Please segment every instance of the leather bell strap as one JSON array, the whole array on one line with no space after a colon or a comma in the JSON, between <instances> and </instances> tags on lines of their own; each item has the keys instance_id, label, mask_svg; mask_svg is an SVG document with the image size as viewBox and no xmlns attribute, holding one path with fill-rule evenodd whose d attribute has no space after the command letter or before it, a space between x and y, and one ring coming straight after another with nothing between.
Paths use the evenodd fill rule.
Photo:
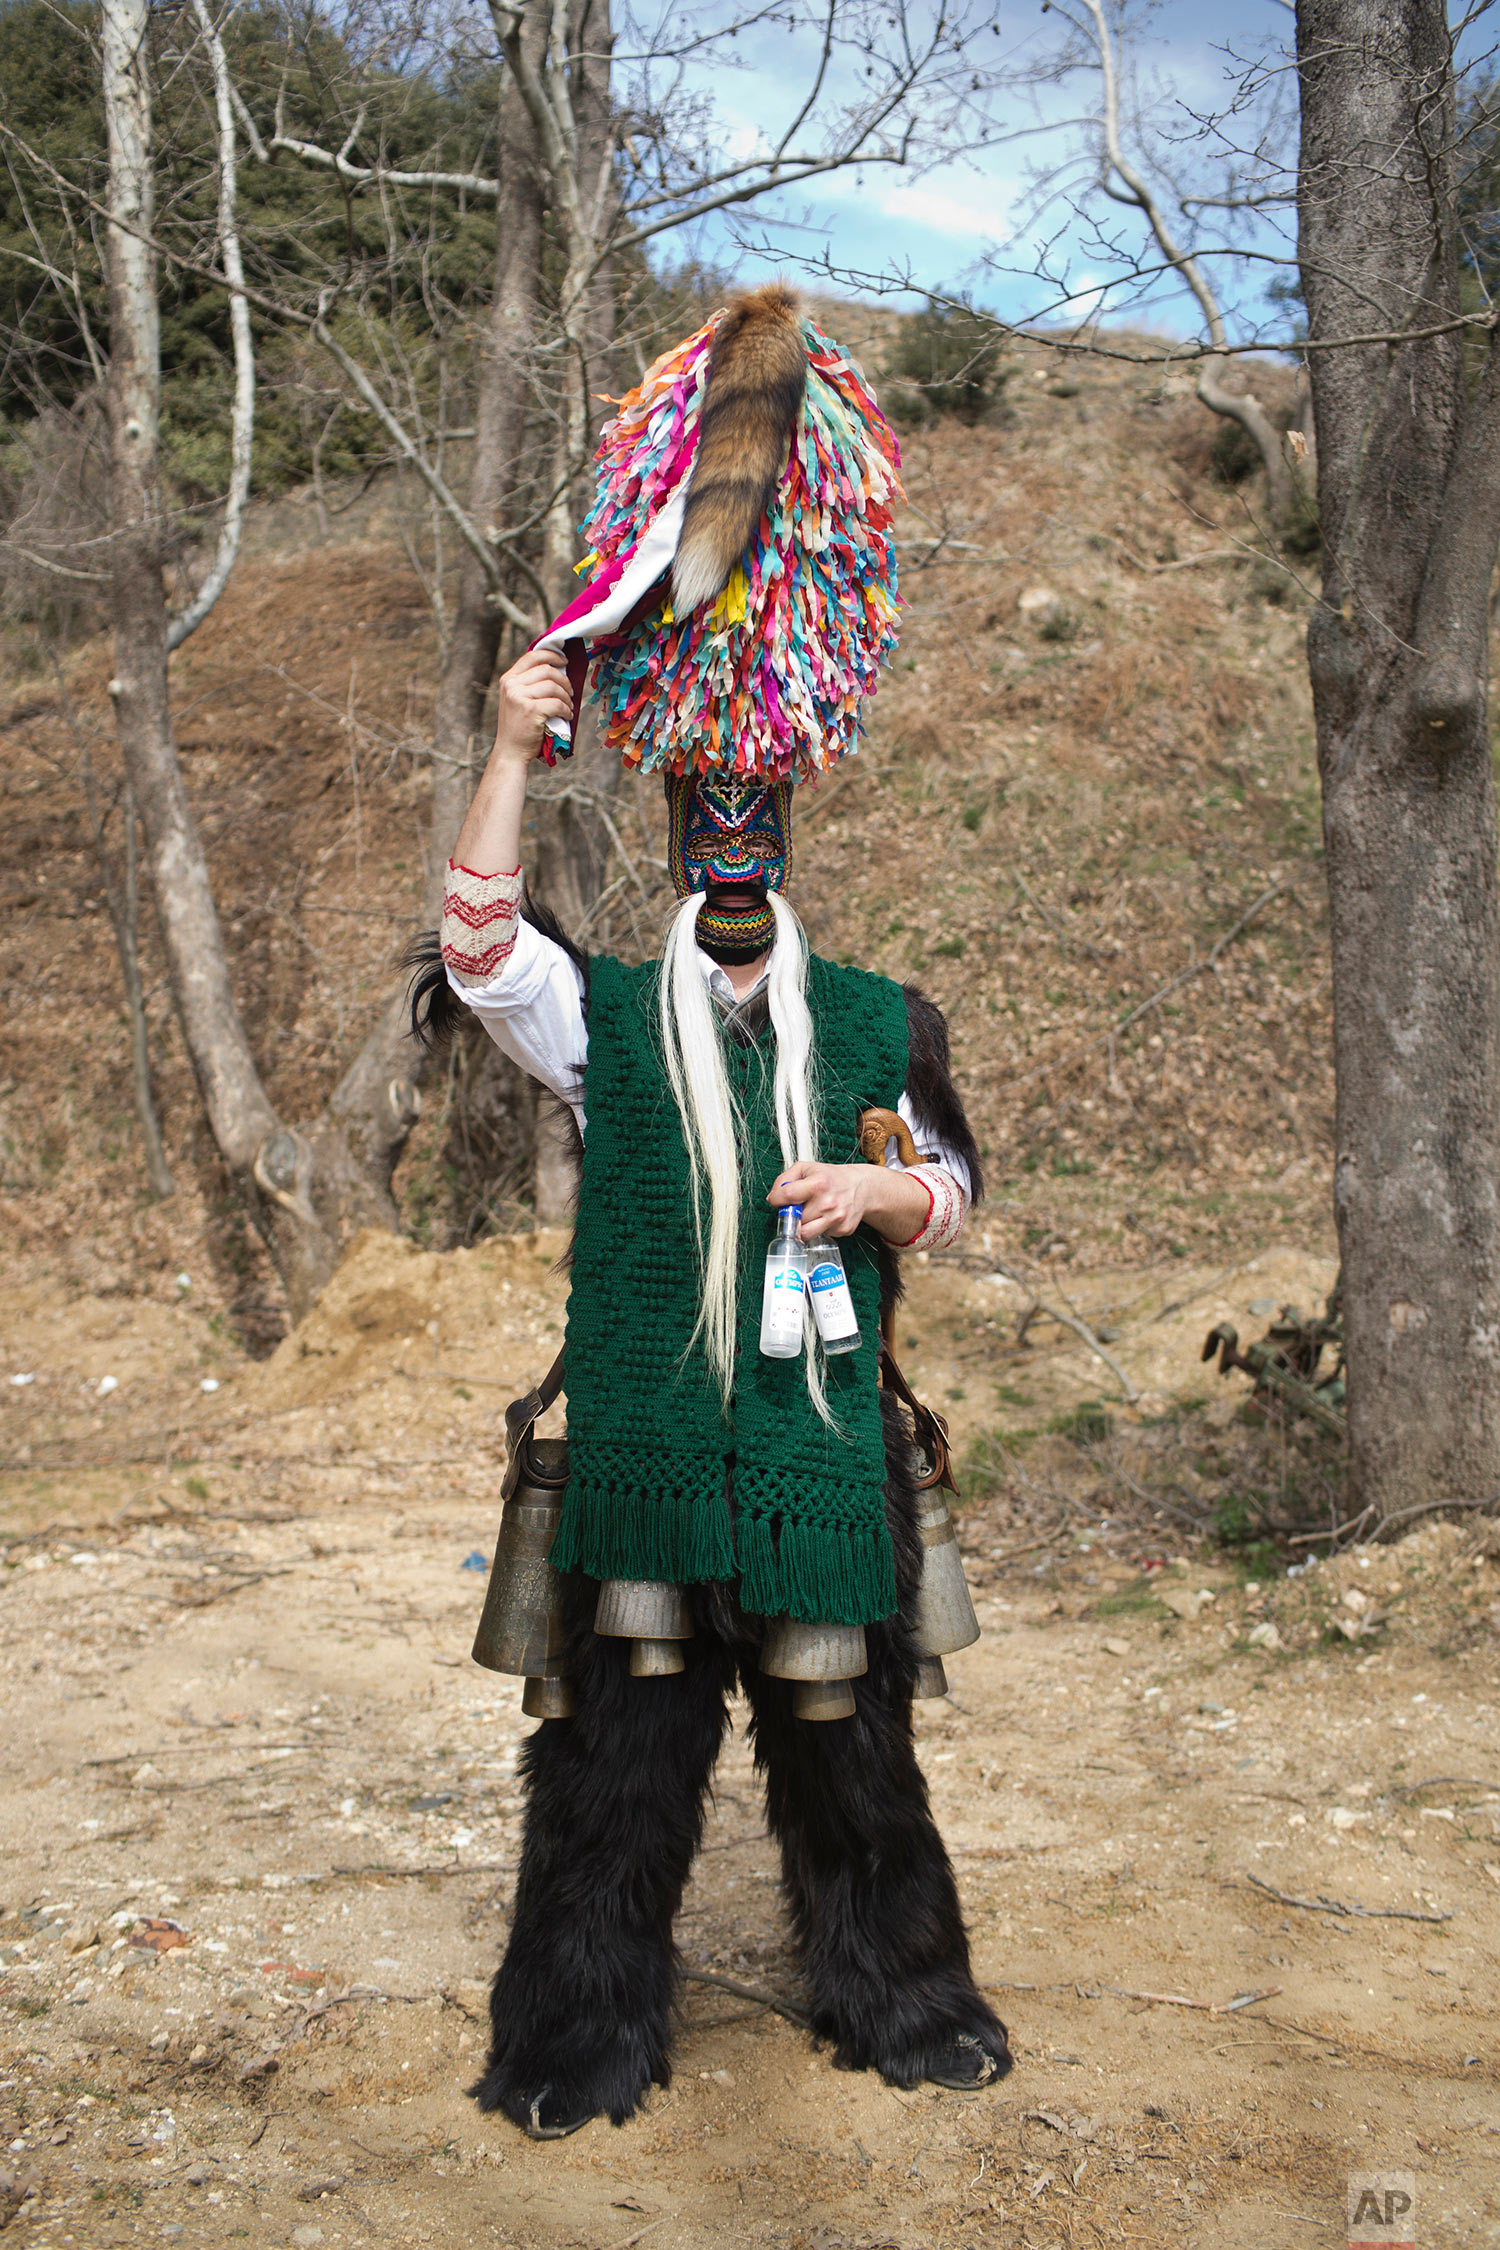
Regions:
<instances>
[{"instance_id":1,"label":"leather bell strap","mask_svg":"<svg viewBox=\"0 0 1500 2250\"><path fill-rule=\"evenodd\" d=\"M922 1491L941 1486L959 1497L959 1491L953 1474L946 1419L917 1399L898 1364L888 1341L883 1335L879 1347L879 1370L882 1386L893 1394L907 1409L913 1419L917 1446L928 1458L931 1465L928 1472L915 1480L916 1489Z\"/></svg>"},{"instance_id":2,"label":"leather bell strap","mask_svg":"<svg viewBox=\"0 0 1500 2250\"><path fill-rule=\"evenodd\" d=\"M530 1441L534 1425L556 1400L562 1390L565 1362L565 1347L560 1349L546 1374L530 1392L507 1407L504 1415L508 1452L507 1465L501 1492L502 1499L507 1499L519 1484L524 1467L528 1482L546 1486L566 1484L566 1479L543 1474L538 1464L530 1458Z\"/></svg>"}]
</instances>

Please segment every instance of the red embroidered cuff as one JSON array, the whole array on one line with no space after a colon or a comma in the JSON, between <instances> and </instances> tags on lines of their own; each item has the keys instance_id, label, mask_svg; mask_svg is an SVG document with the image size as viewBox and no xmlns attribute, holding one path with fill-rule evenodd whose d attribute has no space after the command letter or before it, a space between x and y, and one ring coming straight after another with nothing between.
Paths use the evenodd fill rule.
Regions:
<instances>
[{"instance_id":1,"label":"red embroidered cuff","mask_svg":"<svg viewBox=\"0 0 1500 2250\"><path fill-rule=\"evenodd\" d=\"M904 1167L905 1176L913 1180L929 1194L929 1211L913 1236L899 1246L903 1248L916 1247L932 1224L936 1213L936 1200L933 1188L926 1175L926 1168Z\"/></svg>"},{"instance_id":2,"label":"red embroidered cuff","mask_svg":"<svg viewBox=\"0 0 1500 2250\"><path fill-rule=\"evenodd\" d=\"M966 1200L957 1179L942 1166L928 1164L918 1167L905 1167L907 1175L927 1190L931 1202L927 1219L915 1235L902 1247L921 1250L950 1247L959 1239L966 1214Z\"/></svg>"},{"instance_id":3,"label":"red embroidered cuff","mask_svg":"<svg viewBox=\"0 0 1500 2250\"><path fill-rule=\"evenodd\" d=\"M442 956L455 977L463 984L479 986L496 977L513 950L522 884L521 869L485 876L448 862L440 937Z\"/></svg>"}]
</instances>

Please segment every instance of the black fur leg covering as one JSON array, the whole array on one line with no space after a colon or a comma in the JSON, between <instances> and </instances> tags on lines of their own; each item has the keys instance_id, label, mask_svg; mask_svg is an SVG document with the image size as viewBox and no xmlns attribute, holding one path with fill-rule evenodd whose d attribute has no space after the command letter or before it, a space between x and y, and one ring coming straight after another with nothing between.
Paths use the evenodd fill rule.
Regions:
<instances>
[{"instance_id":1,"label":"black fur leg covering","mask_svg":"<svg viewBox=\"0 0 1500 2250\"><path fill-rule=\"evenodd\" d=\"M527 1811L511 1938L491 1993L492 2045L485 2074L472 2090L483 2110L498 2110L530 2132L562 2132L600 2112L623 2124L653 2080L666 2085L675 1975L672 1923L701 1833L706 1790L722 1737L733 1660L718 1640L700 1635L683 1645L684 1674L637 1680L628 1673L629 1643L592 1634L595 1586L581 1579L571 1587L577 1716L543 1722L522 1752Z\"/></svg>"},{"instance_id":2,"label":"black fur leg covering","mask_svg":"<svg viewBox=\"0 0 1500 2250\"><path fill-rule=\"evenodd\" d=\"M974 1985L962 1916L950 1864L933 1821L903 1706L879 1628L869 1628L871 1672L855 1684L856 1714L847 1720L813 1723L794 1718L790 1683L757 1676L747 1681L755 1711L756 1757L766 1774L769 1818L780 1843L788 1903L812 1988L814 2033L832 2042L839 2067L878 2069L891 2084L910 2088L925 2079L961 2036L978 2040L1004 2068L1005 2031Z\"/></svg>"},{"instance_id":3,"label":"black fur leg covering","mask_svg":"<svg viewBox=\"0 0 1500 2250\"><path fill-rule=\"evenodd\" d=\"M786 1895L812 1989L814 2032L833 2043L840 2068L877 2068L890 2083L906 2088L946 2071L956 2046L978 2041L1000 2077L1009 2066L1005 2030L972 1981L966 1933L951 1866L934 1823L911 1732L911 1697L915 1668L908 1627L921 1563L909 1457L895 1409L888 1406L888 1514L894 1539L900 1612L890 1623L867 1628L868 1673L854 1684L856 1715L843 1721L807 1722L793 1717L791 1685L746 1668L745 1685L753 1705L756 1761L766 1774L769 1820L781 1846Z\"/></svg>"}]
</instances>

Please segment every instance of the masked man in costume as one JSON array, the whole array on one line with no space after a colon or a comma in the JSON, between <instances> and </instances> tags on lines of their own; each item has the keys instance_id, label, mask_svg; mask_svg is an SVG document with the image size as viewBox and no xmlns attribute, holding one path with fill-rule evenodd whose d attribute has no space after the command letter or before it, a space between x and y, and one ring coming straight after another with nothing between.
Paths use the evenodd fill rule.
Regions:
<instances>
[{"instance_id":1,"label":"masked man in costume","mask_svg":"<svg viewBox=\"0 0 1500 2250\"><path fill-rule=\"evenodd\" d=\"M545 1719L524 1750L527 1815L511 1937L492 1995L493 2044L476 2098L538 2137L560 2137L601 2112L620 2124L668 2073L675 1963L672 1933L736 1679L746 1692L792 1919L812 1991L812 2026L842 2067L976 2091L1010 2067L1004 2030L974 1985L956 1888L913 1749L914 1620L923 1565L910 1431L876 1377L879 1319L898 1293L897 1248L951 1244L981 1184L977 1151L951 1079L944 1018L913 989L811 956L789 904L792 792L858 746L858 708L896 634L889 508L900 494L896 442L856 368L778 286L742 298L654 365L603 435L586 590L500 682L497 742L450 862L440 953L418 985L418 1019L467 1004L506 1053L572 1108L583 1150L566 1341L569 1479L551 1559L561 1574L572 1716ZM632 767L666 776L672 878L680 898L658 962L587 958L523 892L520 850L528 769L569 740L590 659L609 741ZM762 1269L779 1207L797 1204L803 1238L839 1238L863 1346L825 1356L810 1320L804 1356L774 1360L758 1351ZM628 1641L602 1629L621 1584L685 1591L675 1671L632 1677ZM800 1688L768 1669L772 1634L792 1632L852 1649L827 1720L798 1716ZM912 1138L892 1132L884 1164L860 1161L860 1120L871 1109L894 1112Z\"/></svg>"}]
</instances>

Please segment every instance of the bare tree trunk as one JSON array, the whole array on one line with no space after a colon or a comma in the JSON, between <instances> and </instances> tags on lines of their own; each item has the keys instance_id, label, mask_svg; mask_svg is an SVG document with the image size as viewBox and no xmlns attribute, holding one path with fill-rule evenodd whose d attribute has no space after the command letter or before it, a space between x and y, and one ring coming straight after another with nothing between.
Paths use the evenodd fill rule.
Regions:
<instances>
[{"instance_id":1,"label":"bare tree trunk","mask_svg":"<svg viewBox=\"0 0 1500 2250\"><path fill-rule=\"evenodd\" d=\"M1291 511L1293 486L1282 436L1253 395L1229 389L1225 382L1227 333L1219 300L1201 263L1174 238L1161 202L1138 167L1127 158L1121 136L1119 86L1114 34L1104 0L1081 0L1102 78L1101 183L1107 196L1141 211L1164 258L1179 274L1200 307L1212 350L1201 362L1196 395L1213 412L1238 424L1257 447L1267 479L1268 514L1273 532L1283 532Z\"/></svg>"},{"instance_id":2,"label":"bare tree trunk","mask_svg":"<svg viewBox=\"0 0 1500 2250\"><path fill-rule=\"evenodd\" d=\"M139 923L137 817L133 791L127 782L123 792L123 889L115 925L130 1027L133 1090L143 1138L149 1180L155 1194L162 1199L171 1198L176 1189L166 1157L151 1078L148 1031L139 961L138 933Z\"/></svg>"},{"instance_id":3,"label":"bare tree trunk","mask_svg":"<svg viewBox=\"0 0 1500 2250\"><path fill-rule=\"evenodd\" d=\"M176 1192L164 1149L150 1071L148 1033L139 963L138 932L138 854L134 795L128 780L121 791L123 831L122 876L118 883L110 860L105 828L107 813L101 813L92 763L86 742L81 745L85 791L103 887L116 941L129 1028L133 1093L152 1193L164 1201Z\"/></svg>"},{"instance_id":4,"label":"bare tree trunk","mask_svg":"<svg viewBox=\"0 0 1500 2250\"><path fill-rule=\"evenodd\" d=\"M140 809L157 912L177 1010L215 1143L253 1205L296 1316L306 1309L332 1271L342 1241L359 1223L393 1223L394 1213L379 1135L351 1139L347 1119L332 1111L308 1138L280 1122L263 1087L235 1000L201 838L186 797L171 727L158 465L160 382L156 260L146 244L153 224L152 129L147 0L105 0L102 45L109 170L106 258L111 344L107 381L115 674L110 687L127 772ZM415 1113L415 1091L394 1075L377 1091L387 1110Z\"/></svg>"},{"instance_id":5,"label":"bare tree trunk","mask_svg":"<svg viewBox=\"0 0 1500 2250\"><path fill-rule=\"evenodd\" d=\"M573 0L569 24L570 82L577 141L577 170L594 262L580 293L570 408L560 436L568 480L567 544L559 556L560 590L564 599L576 547L575 527L589 500L588 470L597 394L610 370L617 328L612 262L597 249L610 240L617 217L610 73L613 41L610 0ZM618 758L604 749L592 715L585 723L558 800L538 810L536 855L538 884L567 925L583 935L605 882L611 855L607 815L621 778ZM540 1224L563 1224L572 1218L578 1173L566 1122L539 1116L534 1191L536 1215Z\"/></svg>"},{"instance_id":6,"label":"bare tree trunk","mask_svg":"<svg viewBox=\"0 0 1500 2250\"><path fill-rule=\"evenodd\" d=\"M476 377L475 439L466 512L481 532L508 523L521 474L541 272L542 179L526 113L512 83L507 82L499 108L500 185L493 295ZM457 591L441 669L433 723L433 774L424 911L431 922L440 915L445 867L486 755L482 721L505 624L478 556L461 548ZM404 989L392 992L358 1057L332 1098L329 1108L355 1146L365 1168L389 1179L421 1107L413 1079L424 1065L410 1038ZM545 19L527 27L528 41L545 35Z\"/></svg>"},{"instance_id":7,"label":"bare tree trunk","mask_svg":"<svg viewBox=\"0 0 1500 2250\"><path fill-rule=\"evenodd\" d=\"M231 284L230 315L235 377L231 424L231 471L219 541L213 561L201 587L182 613L168 623L168 652L182 645L212 610L227 583L239 553L244 509L249 496L252 466L255 389L254 345L248 305L243 290L244 277L238 229L236 131L227 56L204 0L193 0L193 7L210 59L219 140L218 247L220 262Z\"/></svg>"},{"instance_id":8,"label":"bare tree trunk","mask_svg":"<svg viewBox=\"0 0 1500 2250\"><path fill-rule=\"evenodd\" d=\"M1344 1271L1352 1500L1385 1516L1419 1503L1484 1501L1500 1490L1500 911L1496 880L1497 814L1487 720L1487 596L1500 528L1500 360L1493 337L1478 393L1466 398L1459 307L1452 50L1443 0L1298 0L1303 132L1299 187L1300 253L1312 344L1377 331L1447 330L1415 342L1310 352L1326 577L1309 632L1330 897L1337 1085L1336 1213Z\"/></svg>"},{"instance_id":9,"label":"bare tree trunk","mask_svg":"<svg viewBox=\"0 0 1500 2250\"><path fill-rule=\"evenodd\" d=\"M540 49L530 39L533 14L515 0L490 0L491 12L514 83L530 123L539 168L546 182L565 264L558 291L558 354L553 489L545 527L543 575L554 607L566 598L590 445L591 314L607 285L603 267L617 206L613 172L614 132L610 77L613 39L608 0L574 0L555 11Z\"/></svg>"},{"instance_id":10,"label":"bare tree trunk","mask_svg":"<svg viewBox=\"0 0 1500 2250\"><path fill-rule=\"evenodd\" d=\"M579 166L585 190L591 201L591 230L598 244L608 245L618 228L619 196L614 167L616 125L612 104L612 0L573 0L570 45L574 66L574 106L579 138ZM599 258L588 290L589 375L595 388L614 348L616 316L612 262L607 254Z\"/></svg>"},{"instance_id":11,"label":"bare tree trunk","mask_svg":"<svg viewBox=\"0 0 1500 2250\"><path fill-rule=\"evenodd\" d=\"M110 685L124 755L148 840L148 857L184 1028L216 1139L233 1165L246 1170L276 1121L259 1082L230 985L201 843L183 788L171 728L167 673L167 630L158 481L159 334L155 260L142 237L151 231L154 214L147 37L149 0L108 0L103 16L103 73L110 165L106 262L112 339L107 379L115 674Z\"/></svg>"},{"instance_id":12,"label":"bare tree trunk","mask_svg":"<svg viewBox=\"0 0 1500 2250\"><path fill-rule=\"evenodd\" d=\"M500 193L497 199L494 290L477 372L474 445L468 501L469 516L480 529L507 524L521 476L540 283L543 177L526 113L513 84L508 79L499 105ZM463 551L452 627L442 669L434 717L433 756L431 911L440 908L443 867L463 819L486 749L482 736L485 703L495 669L504 623L476 557Z\"/></svg>"},{"instance_id":13,"label":"bare tree trunk","mask_svg":"<svg viewBox=\"0 0 1500 2250\"><path fill-rule=\"evenodd\" d=\"M1208 357L1201 363L1197 384L1197 398L1217 414L1240 425L1257 448L1266 477L1268 527L1274 535L1284 534L1292 514L1294 487L1283 435L1257 400L1248 392L1230 390L1223 380L1228 362L1218 357Z\"/></svg>"},{"instance_id":14,"label":"bare tree trunk","mask_svg":"<svg viewBox=\"0 0 1500 2250\"><path fill-rule=\"evenodd\" d=\"M606 363L614 340L613 290L606 252L616 216L611 65L613 39L609 0L572 0L562 21L567 43L551 45L541 67L524 44L526 18L507 0L491 0L492 13L532 128L566 259L559 301L560 361L553 455L553 495L545 528L543 572L551 606L560 609L569 595L577 525L586 500L595 368ZM535 790L535 836L531 873L539 894L576 930L582 931L602 887L610 849L607 813L618 779L618 762L605 756L591 725L553 787ZM572 1191L572 1174L544 1121L539 1124L534 1193L538 1219L549 1224L567 1217Z\"/></svg>"}]
</instances>

